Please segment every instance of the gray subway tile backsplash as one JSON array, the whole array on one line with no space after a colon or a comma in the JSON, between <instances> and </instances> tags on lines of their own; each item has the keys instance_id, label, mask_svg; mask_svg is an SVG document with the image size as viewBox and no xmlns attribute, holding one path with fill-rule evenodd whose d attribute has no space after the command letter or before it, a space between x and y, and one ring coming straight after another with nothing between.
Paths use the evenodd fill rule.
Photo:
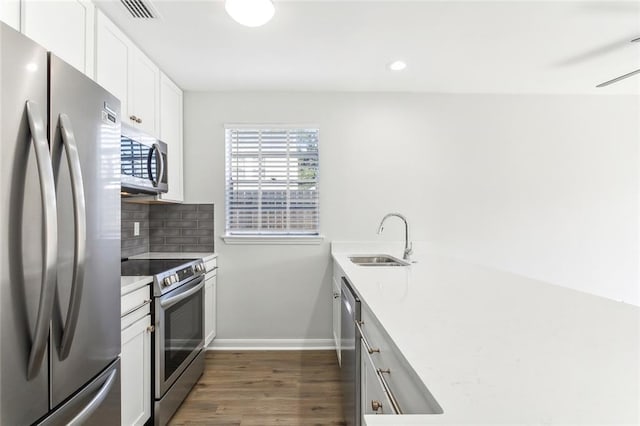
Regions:
<instances>
[{"instance_id":1,"label":"gray subway tile backsplash","mask_svg":"<svg viewBox=\"0 0 640 426\"><path fill-rule=\"evenodd\" d=\"M214 204L155 204L149 205L128 203L122 202L122 245L122 256L127 257L150 251L159 252L213 252L215 248L214 227ZM140 222L140 235L133 237L134 222Z\"/></svg>"}]
</instances>

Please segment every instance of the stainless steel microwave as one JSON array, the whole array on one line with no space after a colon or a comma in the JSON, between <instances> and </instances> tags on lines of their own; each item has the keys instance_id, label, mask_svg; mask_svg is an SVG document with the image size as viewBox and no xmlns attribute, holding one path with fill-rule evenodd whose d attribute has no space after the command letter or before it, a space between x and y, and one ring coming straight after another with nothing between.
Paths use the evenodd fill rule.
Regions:
<instances>
[{"instance_id":1,"label":"stainless steel microwave","mask_svg":"<svg viewBox=\"0 0 640 426\"><path fill-rule=\"evenodd\" d=\"M168 192L167 145L163 142L123 123L122 125L121 144L121 191L123 195L140 194L156 194Z\"/></svg>"}]
</instances>

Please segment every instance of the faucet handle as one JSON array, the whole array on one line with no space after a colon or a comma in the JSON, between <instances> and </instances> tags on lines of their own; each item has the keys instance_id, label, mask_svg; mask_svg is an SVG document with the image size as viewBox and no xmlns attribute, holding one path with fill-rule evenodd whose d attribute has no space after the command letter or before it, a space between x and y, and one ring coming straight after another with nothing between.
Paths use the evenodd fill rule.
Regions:
<instances>
[{"instance_id":1,"label":"faucet handle","mask_svg":"<svg viewBox=\"0 0 640 426\"><path fill-rule=\"evenodd\" d=\"M413 252L413 247L412 242L408 242L408 246L407 247L404 251L403 259L408 261L410 260L409 258L410 256Z\"/></svg>"}]
</instances>

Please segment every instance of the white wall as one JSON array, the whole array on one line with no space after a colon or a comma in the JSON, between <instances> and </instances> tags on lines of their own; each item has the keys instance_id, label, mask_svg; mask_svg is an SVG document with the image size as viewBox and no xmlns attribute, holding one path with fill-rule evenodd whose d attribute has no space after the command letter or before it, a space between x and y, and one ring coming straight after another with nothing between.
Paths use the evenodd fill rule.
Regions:
<instances>
[{"instance_id":1,"label":"white wall","mask_svg":"<svg viewBox=\"0 0 640 426\"><path fill-rule=\"evenodd\" d=\"M321 130L321 228L328 242L319 246L230 246L218 239L216 248L220 255L218 336L223 339L328 339L330 335L330 266L328 241L334 240L375 240L378 221L388 211L399 211L409 216L414 240L427 240L460 257L530 277L639 305L638 286L638 186L639 100L637 96L443 95L414 94L300 93L187 93L185 97L185 201L216 203L216 234L224 233L224 123L318 123ZM389 223L381 239L400 239L401 225Z\"/></svg>"}]
</instances>

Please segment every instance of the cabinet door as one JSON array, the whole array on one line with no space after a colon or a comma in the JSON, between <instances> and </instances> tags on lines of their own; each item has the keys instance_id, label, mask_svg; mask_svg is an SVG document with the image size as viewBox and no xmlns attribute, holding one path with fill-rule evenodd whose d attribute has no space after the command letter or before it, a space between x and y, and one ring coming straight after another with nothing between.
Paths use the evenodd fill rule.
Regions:
<instances>
[{"instance_id":1,"label":"cabinet door","mask_svg":"<svg viewBox=\"0 0 640 426\"><path fill-rule=\"evenodd\" d=\"M142 318L122 331L121 340L122 348L121 363L122 367L121 382L121 388L122 396L121 400L122 420L122 425L144 425L151 415L151 317L147 315Z\"/></svg>"},{"instance_id":2,"label":"cabinet door","mask_svg":"<svg viewBox=\"0 0 640 426\"><path fill-rule=\"evenodd\" d=\"M168 175L168 192L159 196L160 200L179 202L183 202L183 91L176 85L165 75L161 73L160 78L160 139L168 145L168 163L167 167Z\"/></svg>"},{"instance_id":3,"label":"cabinet door","mask_svg":"<svg viewBox=\"0 0 640 426\"><path fill-rule=\"evenodd\" d=\"M20 31L20 0L0 0L0 21L1 21L9 25L16 30Z\"/></svg>"},{"instance_id":4,"label":"cabinet door","mask_svg":"<svg viewBox=\"0 0 640 426\"><path fill-rule=\"evenodd\" d=\"M92 78L94 77L93 67L94 59L94 17L95 7L90 1L84 0L53 1L31 0L23 0L22 7L22 32L85 74Z\"/></svg>"},{"instance_id":5,"label":"cabinet door","mask_svg":"<svg viewBox=\"0 0 640 426\"><path fill-rule=\"evenodd\" d=\"M333 333L334 343L336 348L339 364L341 364L341 353L340 349L341 331L341 291L339 282L336 281L336 277L334 275L333 279L332 292L333 314Z\"/></svg>"},{"instance_id":6,"label":"cabinet door","mask_svg":"<svg viewBox=\"0 0 640 426\"><path fill-rule=\"evenodd\" d=\"M204 328L205 330L205 347L209 345L214 339L216 332L216 304L217 278L215 274L207 277L204 288L205 308L204 320L205 324Z\"/></svg>"},{"instance_id":7,"label":"cabinet door","mask_svg":"<svg viewBox=\"0 0 640 426\"><path fill-rule=\"evenodd\" d=\"M159 68L144 55L139 49L132 47L130 51L129 94L129 123L141 129L148 134L157 137L159 136L158 126L159 116L159 77L160 73ZM131 117L135 117L135 124L133 123L134 119Z\"/></svg>"},{"instance_id":8,"label":"cabinet door","mask_svg":"<svg viewBox=\"0 0 640 426\"><path fill-rule=\"evenodd\" d=\"M128 97L129 85L128 78L129 56L132 45L130 41L108 18L98 11L96 22L96 57L95 80L106 89L118 98L121 102L121 110L122 122L130 124L129 119Z\"/></svg>"}]
</instances>

